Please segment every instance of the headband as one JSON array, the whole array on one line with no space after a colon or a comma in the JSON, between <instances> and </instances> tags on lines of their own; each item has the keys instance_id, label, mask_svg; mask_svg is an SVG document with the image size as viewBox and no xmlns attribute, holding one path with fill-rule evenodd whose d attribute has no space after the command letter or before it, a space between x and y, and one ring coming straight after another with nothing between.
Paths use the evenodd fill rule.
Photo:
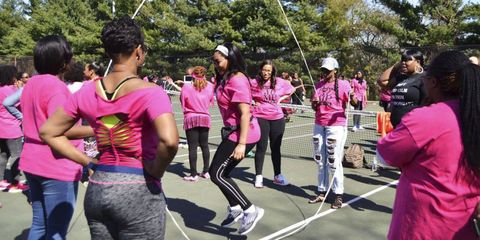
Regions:
<instances>
[{"instance_id":1,"label":"headband","mask_svg":"<svg viewBox=\"0 0 480 240\"><path fill-rule=\"evenodd\" d=\"M194 73L190 75L192 76L192 77L197 80L201 80L205 79L205 76L200 76Z\"/></svg>"},{"instance_id":2,"label":"headband","mask_svg":"<svg viewBox=\"0 0 480 240\"><path fill-rule=\"evenodd\" d=\"M229 54L228 55L229 51L228 48L222 45L218 45L215 49L215 51L217 51L221 52L224 56L228 56Z\"/></svg>"}]
</instances>

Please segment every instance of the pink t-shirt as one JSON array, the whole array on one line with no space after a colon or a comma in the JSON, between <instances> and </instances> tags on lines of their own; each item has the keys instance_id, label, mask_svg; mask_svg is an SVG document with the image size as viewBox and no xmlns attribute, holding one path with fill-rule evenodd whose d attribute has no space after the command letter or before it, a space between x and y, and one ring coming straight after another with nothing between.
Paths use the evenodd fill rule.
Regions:
<instances>
[{"instance_id":1,"label":"pink t-shirt","mask_svg":"<svg viewBox=\"0 0 480 240\"><path fill-rule=\"evenodd\" d=\"M253 100L256 102L256 106L253 108L253 112L254 116L260 118L268 120L276 120L280 119L284 117L282 110L278 103L279 103L279 99L283 96L291 94L294 90L294 87L287 81L281 78L276 78L275 89L271 89L271 81L266 82L263 87L260 86L257 79L252 79L251 84Z\"/></svg>"},{"instance_id":2,"label":"pink t-shirt","mask_svg":"<svg viewBox=\"0 0 480 240\"><path fill-rule=\"evenodd\" d=\"M187 130L196 127L211 127L211 119L209 111L209 107L214 105L214 85L208 81L205 88L199 91L191 84L186 84L182 87L181 91L180 100L182 105L184 116L184 129Z\"/></svg>"},{"instance_id":3,"label":"pink t-shirt","mask_svg":"<svg viewBox=\"0 0 480 240\"><path fill-rule=\"evenodd\" d=\"M220 112L225 126L240 126L240 112L238 108L238 103L246 103L250 105L252 102L251 88L248 77L243 76L236 76L232 77L226 82L225 86L220 85L217 89L217 100ZM250 124L246 143L255 143L259 141L260 137L260 129L256 118L253 118ZM229 136L229 140L235 142L239 142L239 129Z\"/></svg>"},{"instance_id":4,"label":"pink t-shirt","mask_svg":"<svg viewBox=\"0 0 480 240\"><path fill-rule=\"evenodd\" d=\"M154 160L156 157L156 151L158 143L158 137L153 122L156 118L165 113L172 113L171 103L169 97L161 87L154 87L139 89L110 101L105 100L96 93L96 86L98 80L87 84L70 98L64 108L65 112L70 116L76 119L84 118L94 130L98 149L101 154L98 164L109 165L124 166L138 168L143 168L142 160Z\"/></svg>"},{"instance_id":5,"label":"pink t-shirt","mask_svg":"<svg viewBox=\"0 0 480 240\"><path fill-rule=\"evenodd\" d=\"M23 134L20 126L22 122L8 112L6 108L1 104L0 105L0 139L13 139L18 138L23 136ZM10 85L8 86L4 86L0 87L0 103L3 102L5 98L14 93L18 90L14 85Z\"/></svg>"},{"instance_id":6,"label":"pink t-shirt","mask_svg":"<svg viewBox=\"0 0 480 240\"><path fill-rule=\"evenodd\" d=\"M480 201L480 177L475 175L468 169L467 164L463 157L463 151L460 126L459 125L459 100L453 100L415 109L403 117L401 122L395 130L380 140L377 146L377 151L388 164L399 167L402 171L396 194L392 219L388 236L389 239L476 239L472 219L476 204Z\"/></svg>"},{"instance_id":7,"label":"pink t-shirt","mask_svg":"<svg viewBox=\"0 0 480 240\"><path fill-rule=\"evenodd\" d=\"M25 139L23 150L21 154L19 166L21 170L33 174L62 181L76 181L80 180L82 172L82 166L53 152L50 147L41 140L39 136L39 129L45 123L47 118L53 114L58 108L63 106L71 94L65 83L61 81L58 77L47 74L33 76L25 86L20 101L22 107L23 117L23 127ZM83 150L83 140L73 140L72 142L78 149Z\"/></svg>"},{"instance_id":8,"label":"pink t-shirt","mask_svg":"<svg viewBox=\"0 0 480 240\"><path fill-rule=\"evenodd\" d=\"M319 100L319 103L316 110L315 119L315 123L322 126L346 126L346 118L344 105L345 107L348 102L349 98L349 93L351 89L348 81L342 80L338 80L338 92L339 100L336 99L336 95L334 86L334 82L321 81L315 84L316 91L313 97Z\"/></svg>"},{"instance_id":9,"label":"pink t-shirt","mask_svg":"<svg viewBox=\"0 0 480 240\"><path fill-rule=\"evenodd\" d=\"M362 101L363 108L367 107L366 106L367 100L366 95L367 85L367 81L364 79L362 83L360 84L358 79L353 78L351 82L351 85L356 98L359 100L357 101Z\"/></svg>"}]
</instances>

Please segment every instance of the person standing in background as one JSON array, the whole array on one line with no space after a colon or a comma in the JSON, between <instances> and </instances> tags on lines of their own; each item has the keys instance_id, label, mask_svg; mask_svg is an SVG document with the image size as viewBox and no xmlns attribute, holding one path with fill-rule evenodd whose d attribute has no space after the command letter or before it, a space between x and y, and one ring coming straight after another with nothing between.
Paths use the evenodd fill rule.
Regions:
<instances>
[{"instance_id":1,"label":"person standing in background","mask_svg":"<svg viewBox=\"0 0 480 240\"><path fill-rule=\"evenodd\" d=\"M357 101L357 102L354 107L355 111L356 110L362 111L366 107L367 101L367 92L368 86L367 82L364 78L363 72L362 71L358 71L355 76L357 76L355 78L351 80L351 86L355 97ZM361 116L357 114L354 114L353 119L353 124L352 131L354 132L358 130L362 130L365 129L361 125Z\"/></svg>"}]
</instances>

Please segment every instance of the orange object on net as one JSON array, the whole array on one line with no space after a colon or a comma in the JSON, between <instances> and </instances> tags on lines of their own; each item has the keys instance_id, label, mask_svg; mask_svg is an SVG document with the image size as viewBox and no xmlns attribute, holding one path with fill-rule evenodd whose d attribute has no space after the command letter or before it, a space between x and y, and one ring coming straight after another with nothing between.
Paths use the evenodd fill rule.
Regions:
<instances>
[{"instance_id":1,"label":"orange object on net","mask_svg":"<svg viewBox=\"0 0 480 240\"><path fill-rule=\"evenodd\" d=\"M389 112L378 112L377 115L377 132L381 134L382 138L383 137L387 134L393 130L393 126L391 123L390 119L391 113Z\"/></svg>"}]
</instances>

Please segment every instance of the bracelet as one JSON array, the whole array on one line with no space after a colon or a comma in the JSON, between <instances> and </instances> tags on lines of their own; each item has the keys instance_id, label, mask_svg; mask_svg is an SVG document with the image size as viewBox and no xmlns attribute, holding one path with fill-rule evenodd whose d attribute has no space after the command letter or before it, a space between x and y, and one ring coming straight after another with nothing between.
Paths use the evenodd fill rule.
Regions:
<instances>
[{"instance_id":1,"label":"bracelet","mask_svg":"<svg viewBox=\"0 0 480 240\"><path fill-rule=\"evenodd\" d=\"M97 166L97 164L96 164L91 161L92 162L89 162L86 166L87 168L93 170L94 172Z\"/></svg>"}]
</instances>

